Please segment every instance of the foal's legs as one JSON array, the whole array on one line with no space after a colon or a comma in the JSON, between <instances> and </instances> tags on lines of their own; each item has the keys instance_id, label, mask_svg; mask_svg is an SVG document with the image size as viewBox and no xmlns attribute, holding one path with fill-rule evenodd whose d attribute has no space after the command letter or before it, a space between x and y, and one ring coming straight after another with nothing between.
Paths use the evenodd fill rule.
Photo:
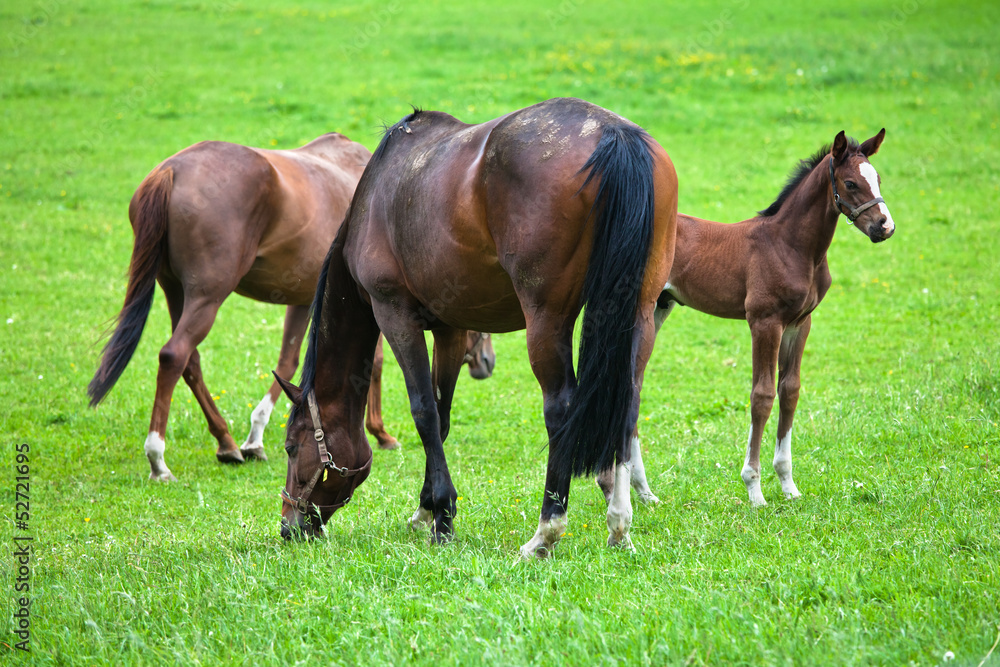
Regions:
<instances>
[{"instance_id":1,"label":"foal's legs","mask_svg":"<svg viewBox=\"0 0 1000 667\"><path fill-rule=\"evenodd\" d=\"M571 477L557 473L552 456L551 444L556 434L565 422L567 409L576 383L573 367L572 350L572 333L576 313L568 319L535 313L533 317L528 318L526 329L529 358L531 366L543 392L543 412L550 445L545 487L538 527L533 537L519 549L523 558L544 558L551 554L554 547L564 533L568 524L566 515Z\"/></svg>"},{"instance_id":2,"label":"foal's legs","mask_svg":"<svg viewBox=\"0 0 1000 667\"><path fill-rule=\"evenodd\" d=\"M286 310L283 331L283 336L276 373L285 380L291 381L299 362L301 346L310 315L309 305L289 305ZM269 389L252 413L250 431L240 450L244 457L266 461L267 457L264 451L263 433L282 391L277 381L273 381Z\"/></svg>"},{"instance_id":3,"label":"foal's legs","mask_svg":"<svg viewBox=\"0 0 1000 667\"><path fill-rule=\"evenodd\" d=\"M377 345L373 362L373 367L367 402L367 407L365 424L368 431L377 438L379 449L390 450L400 447L398 440L386 431L382 417L381 398L381 381L384 356L382 335L380 336Z\"/></svg>"},{"instance_id":4,"label":"foal's legs","mask_svg":"<svg viewBox=\"0 0 1000 667\"><path fill-rule=\"evenodd\" d=\"M760 480L760 446L765 425L772 408L775 395L775 372L782 333L782 326L777 321L751 321L753 376L751 398L751 424L745 461L741 474L746 486L751 504L756 507L766 505L761 489Z\"/></svg>"},{"instance_id":5,"label":"foal's legs","mask_svg":"<svg viewBox=\"0 0 1000 667\"><path fill-rule=\"evenodd\" d=\"M433 330L434 342L432 368L431 374L440 426L440 438L443 443L447 439L450 429L450 412L457 381L464 359L466 331L447 328ZM433 480L428 470L425 470L425 479L420 495L420 504L409 521L411 528L416 529L424 525L430 525L434 519L433 513L425 507L433 495Z\"/></svg>"},{"instance_id":6,"label":"foal's legs","mask_svg":"<svg viewBox=\"0 0 1000 667\"><path fill-rule=\"evenodd\" d=\"M811 325L811 317L807 317L798 328L790 328L785 331L781 342L778 365L779 372L778 380L779 418L773 467L779 479L783 492L787 498L797 498L801 496L792 478L791 443L791 434L794 416L799 394L801 362L804 348Z\"/></svg>"}]
</instances>

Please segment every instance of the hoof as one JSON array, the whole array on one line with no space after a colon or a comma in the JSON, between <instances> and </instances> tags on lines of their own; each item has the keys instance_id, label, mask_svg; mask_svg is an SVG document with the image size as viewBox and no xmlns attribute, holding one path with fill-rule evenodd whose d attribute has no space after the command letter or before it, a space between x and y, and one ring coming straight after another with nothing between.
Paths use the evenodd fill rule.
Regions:
<instances>
[{"instance_id":1,"label":"hoof","mask_svg":"<svg viewBox=\"0 0 1000 667\"><path fill-rule=\"evenodd\" d=\"M636 551L629 535L627 533L622 537L617 537L609 535L608 546L628 551L633 553Z\"/></svg>"},{"instance_id":2,"label":"hoof","mask_svg":"<svg viewBox=\"0 0 1000 667\"><path fill-rule=\"evenodd\" d=\"M454 541L454 536L453 532L443 533L445 532L432 531L430 540L431 544L443 545L448 544Z\"/></svg>"},{"instance_id":3,"label":"hoof","mask_svg":"<svg viewBox=\"0 0 1000 667\"><path fill-rule=\"evenodd\" d=\"M529 543L522 546L519 551L520 556L522 560L530 561L535 560L543 560L551 556L551 549L543 545L534 546Z\"/></svg>"},{"instance_id":4,"label":"hoof","mask_svg":"<svg viewBox=\"0 0 1000 667\"><path fill-rule=\"evenodd\" d=\"M149 478L150 481L168 482L176 482L177 480L175 476L168 470L160 473L151 472Z\"/></svg>"},{"instance_id":5,"label":"hoof","mask_svg":"<svg viewBox=\"0 0 1000 667\"><path fill-rule=\"evenodd\" d=\"M244 463L244 458L239 449L235 449L231 450L218 450L216 454L217 460L221 463L231 463L235 464Z\"/></svg>"},{"instance_id":6,"label":"hoof","mask_svg":"<svg viewBox=\"0 0 1000 667\"><path fill-rule=\"evenodd\" d=\"M643 493L637 494L638 499L641 504L651 506L659 505L661 501L657 496L650 492L648 493Z\"/></svg>"},{"instance_id":7,"label":"hoof","mask_svg":"<svg viewBox=\"0 0 1000 667\"><path fill-rule=\"evenodd\" d=\"M398 440L394 438L389 439L384 441L380 440L378 445L378 449L388 451L397 449L401 446Z\"/></svg>"},{"instance_id":8,"label":"hoof","mask_svg":"<svg viewBox=\"0 0 1000 667\"><path fill-rule=\"evenodd\" d=\"M241 454L245 460L252 460L267 461L268 459L262 446L250 448L240 449Z\"/></svg>"},{"instance_id":9,"label":"hoof","mask_svg":"<svg viewBox=\"0 0 1000 667\"><path fill-rule=\"evenodd\" d=\"M432 512L423 508L418 508L408 521L408 525L411 530L418 531L433 525L434 518Z\"/></svg>"}]
</instances>

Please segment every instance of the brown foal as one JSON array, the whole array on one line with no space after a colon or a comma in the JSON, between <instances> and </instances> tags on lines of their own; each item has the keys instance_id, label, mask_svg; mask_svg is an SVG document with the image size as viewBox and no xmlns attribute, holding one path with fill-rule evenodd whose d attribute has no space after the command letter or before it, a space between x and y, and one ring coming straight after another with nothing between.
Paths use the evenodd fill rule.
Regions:
<instances>
[{"instance_id":1,"label":"brown foal","mask_svg":"<svg viewBox=\"0 0 1000 667\"><path fill-rule=\"evenodd\" d=\"M760 446L765 425L777 394L779 405L779 417L773 466L786 498L801 496L792 478L791 431L799 393L802 354L811 325L811 314L821 301L832 283L826 256L841 214L875 243L888 239L894 232L894 222L880 194L879 177L868 158L877 152L884 138L885 129L859 145L840 131L833 143L800 164L775 202L757 217L735 224L722 224L678 214L675 258L668 281L658 301L657 330L677 303L718 317L747 320L752 337L751 425L742 476L753 506L766 505L760 483ZM641 497L652 498L639 458L638 441L634 440L632 485ZM612 483L606 474L598 480L607 497Z\"/></svg>"}]
</instances>

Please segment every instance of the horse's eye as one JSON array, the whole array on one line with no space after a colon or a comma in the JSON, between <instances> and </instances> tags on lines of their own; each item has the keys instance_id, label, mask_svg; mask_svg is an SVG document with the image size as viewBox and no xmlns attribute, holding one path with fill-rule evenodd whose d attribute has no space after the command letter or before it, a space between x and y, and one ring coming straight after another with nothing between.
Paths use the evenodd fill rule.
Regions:
<instances>
[{"instance_id":1,"label":"horse's eye","mask_svg":"<svg viewBox=\"0 0 1000 667\"><path fill-rule=\"evenodd\" d=\"M287 441L285 445L285 450L288 456L293 456L298 445L297 443L291 441Z\"/></svg>"},{"instance_id":2,"label":"horse's eye","mask_svg":"<svg viewBox=\"0 0 1000 667\"><path fill-rule=\"evenodd\" d=\"M857 189L857 188L856 184L852 181L847 180L849 181L845 181L845 185L849 190L853 190Z\"/></svg>"}]
</instances>

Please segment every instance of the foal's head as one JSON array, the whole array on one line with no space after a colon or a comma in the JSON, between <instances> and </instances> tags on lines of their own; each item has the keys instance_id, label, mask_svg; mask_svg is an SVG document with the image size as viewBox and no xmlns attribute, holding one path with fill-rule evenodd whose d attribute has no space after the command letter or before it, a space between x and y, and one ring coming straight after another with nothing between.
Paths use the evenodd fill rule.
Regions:
<instances>
[{"instance_id":1,"label":"foal's head","mask_svg":"<svg viewBox=\"0 0 1000 667\"><path fill-rule=\"evenodd\" d=\"M833 205L874 242L880 242L889 238L894 232L894 221L880 194L880 178L868 158L877 152L885 136L884 127L878 134L857 146L852 146L842 131L836 136L827 161L832 183L831 190Z\"/></svg>"}]
</instances>

